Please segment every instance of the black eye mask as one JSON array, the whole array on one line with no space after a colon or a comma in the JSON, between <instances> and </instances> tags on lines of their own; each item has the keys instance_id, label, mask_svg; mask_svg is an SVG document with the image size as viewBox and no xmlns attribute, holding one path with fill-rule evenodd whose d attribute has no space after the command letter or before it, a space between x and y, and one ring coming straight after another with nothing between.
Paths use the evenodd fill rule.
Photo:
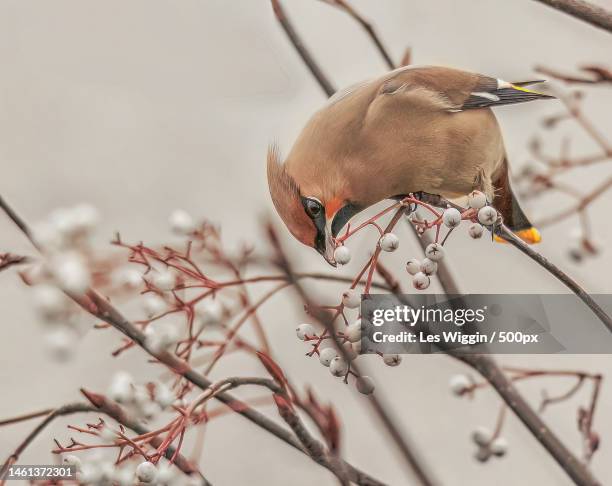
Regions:
<instances>
[{"instance_id":1,"label":"black eye mask","mask_svg":"<svg viewBox=\"0 0 612 486\"><path fill-rule=\"evenodd\" d=\"M346 224L350 219L362 210L362 208L352 203L348 203L339 210L334 217L332 222L331 229L333 237L336 237L339 232Z\"/></svg>"},{"instance_id":2,"label":"black eye mask","mask_svg":"<svg viewBox=\"0 0 612 486\"><path fill-rule=\"evenodd\" d=\"M325 245L325 226L326 222L325 217L325 208L319 201L313 198L302 197L302 204L306 213L314 223L317 231L317 234L315 238L314 247L319 251L324 251ZM313 203L318 205L316 214L313 213Z\"/></svg>"}]
</instances>

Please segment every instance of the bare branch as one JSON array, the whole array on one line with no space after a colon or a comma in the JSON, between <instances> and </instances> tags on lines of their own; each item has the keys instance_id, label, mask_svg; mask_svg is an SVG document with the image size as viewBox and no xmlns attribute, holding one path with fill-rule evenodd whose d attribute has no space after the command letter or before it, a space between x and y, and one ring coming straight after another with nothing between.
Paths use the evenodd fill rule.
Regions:
<instances>
[{"instance_id":1,"label":"bare branch","mask_svg":"<svg viewBox=\"0 0 612 486\"><path fill-rule=\"evenodd\" d=\"M271 0L273 9L277 19L294 47L310 71L317 81L319 85L328 97L332 95L336 90L327 77L317 64L297 33L292 23L286 14L279 0Z\"/></svg>"},{"instance_id":2,"label":"bare branch","mask_svg":"<svg viewBox=\"0 0 612 486\"><path fill-rule=\"evenodd\" d=\"M612 33L612 13L603 7L596 6L584 0L537 0L539 2L561 11L586 22L592 25Z\"/></svg>"},{"instance_id":3,"label":"bare branch","mask_svg":"<svg viewBox=\"0 0 612 486\"><path fill-rule=\"evenodd\" d=\"M558 267L521 240L504 225L499 225L495 233L502 237L512 245L530 258L548 271L565 285L590 308L593 312L610 331L612 331L612 319L606 313L582 287Z\"/></svg>"},{"instance_id":4,"label":"bare branch","mask_svg":"<svg viewBox=\"0 0 612 486\"><path fill-rule=\"evenodd\" d=\"M520 239L510 230L505 225L501 224L496 226L495 233L540 265L564 284L591 309L596 316L603 322L610 331L612 331L612 319L605 312L583 288L568 275L559 268ZM436 195L422 193L422 200L439 207L448 207L451 203Z\"/></svg>"},{"instance_id":5,"label":"bare branch","mask_svg":"<svg viewBox=\"0 0 612 486\"><path fill-rule=\"evenodd\" d=\"M41 417L45 416L51 413L56 409L47 409L37 412L30 413L14 417L8 419L0 420L0 427L2 426L9 425Z\"/></svg>"},{"instance_id":6,"label":"bare branch","mask_svg":"<svg viewBox=\"0 0 612 486\"><path fill-rule=\"evenodd\" d=\"M612 72L610 69L600 66L588 65L590 66L584 66L580 69L585 72L587 76L580 76L567 74L542 66L536 66L534 70L549 77L571 84L599 84L612 83Z\"/></svg>"},{"instance_id":7,"label":"bare branch","mask_svg":"<svg viewBox=\"0 0 612 486\"><path fill-rule=\"evenodd\" d=\"M400 432L393 420L391 414L378 398L372 393L369 402L405 460L422 485L427 486L435 484L430 472L424 466L414 448ZM299 282L294 278L292 268L283 251L277 236L271 225L268 225L268 232L272 245L276 249L280 268L285 271L305 305L310 309L313 309L312 315L325 327L330 335L334 337L334 342L340 354L346 361L350 362L346 350L337 339L331 317L327 311L318 311L316 306L312 302L309 296ZM404 207L394 215L384 232L390 231L397 223L402 215ZM356 365L353 361L350 366L356 374L361 375ZM377 267L374 260L369 268Z\"/></svg>"},{"instance_id":8,"label":"bare branch","mask_svg":"<svg viewBox=\"0 0 612 486\"><path fill-rule=\"evenodd\" d=\"M474 368L493 386L508 406L527 427L535 437L547 450L578 486L600 486L601 484L590 471L560 440L543 422L534 410L528 404L492 358L482 355L457 356L457 358Z\"/></svg>"},{"instance_id":9,"label":"bare branch","mask_svg":"<svg viewBox=\"0 0 612 486\"><path fill-rule=\"evenodd\" d=\"M114 327L132 340L148 353L179 375L183 377L201 389L206 390L212 385L211 381L203 375L195 370L187 363L169 352L154 350L146 343L145 336L133 323L128 320L105 298L94 290L90 289L85 296L66 294L87 312ZM291 432L227 392L215 394L216 398L236 412L298 450L306 454L306 452L301 443L295 438ZM9 217L29 238L32 244L38 249L38 246L31 236L30 228L21 217L10 207L0 195L0 207ZM352 482L365 486L379 486L384 484L359 470L348 463L344 463Z\"/></svg>"},{"instance_id":10,"label":"bare branch","mask_svg":"<svg viewBox=\"0 0 612 486\"><path fill-rule=\"evenodd\" d=\"M354 19L366 32L372 42L375 46L385 63L389 69L395 69L396 66L392 59L390 54L375 30L371 22L366 19L345 0L321 0L323 2L338 8L344 11Z\"/></svg>"}]
</instances>

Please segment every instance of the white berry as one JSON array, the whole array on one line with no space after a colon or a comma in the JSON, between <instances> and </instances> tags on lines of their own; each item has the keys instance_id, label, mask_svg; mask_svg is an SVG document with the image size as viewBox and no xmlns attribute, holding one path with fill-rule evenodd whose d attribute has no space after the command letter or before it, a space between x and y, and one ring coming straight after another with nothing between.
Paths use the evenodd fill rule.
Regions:
<instances>
[{"instance_id":1,"label":"white berry","mask_svg":"<svg viewBox=\"0 0 612 486\"><path fill-rule=\"evenodd\" d=\"M348 361L352 361L357 358L358 354L355 349L355 348L352 343L349 342L345 342L342 346L344 350L345 356L344 356Z\"/></svg>"},{"instance_id":2,"label":"white berry","mask_svg":"<svg viewBox=\"0 0 612 486\"><path fill-rule=\"evenodd\" d=\"M472 434L472 439L474 443L480 446L486 446L489 442L491 438L492 434L487 428L483 427L478 427Z\"/></svg>"},{"instance_id":3,"label":"white berry","mask_svg":"<svg viewBox=\"0 0 612 486\"><path fill-rule=\"evenodd\" d=\"M135 289L141 286L143 282L142 275L139 271L133 268L121 268L114 272L112 276L114 283L121 286L124 286L131 289Z\"/></svg>"},{"instance_id":4,"label":"white berry","mask_svg":"<svg viewBox=\"0 0 612 486\"><path fill-rule=\"evenodd\" d=\"M132 376L125 372L119 372L114 375L108 393L111 399L119 403L128 403L134 400L135 392Z\"/></svg>"},{"instance_id":5,"label":"white berry","mask_svg":"<svg viewBox=\"0 0 612 486\"><path fill-rule=\"evenodd\" d=\"M164 300L160 296L151 293L144 296L143 306L145 311L148 317L153 317L159 315L166 310L166 304Z\"/></svg>"},{"instance_id":6,"label":"white berry","mask_svg":"<svg viewBox=\"0 0 612 486\"><path fill-rule=\"evenodd\" d=\"M176 277L174 273L169 270L165 269L156 273L153 278L153 284L159 289L164 291L168 291L174 289L176 282Z\"/></svg>"},{"instance_id":7,"label":"white berry","mask_svg":"<svg viewBox=\"0 0 612 486\"><path fill-rule=\"evenodd\" d=\"M355 382L356 387L359 392L366 395L372 394L375 388L375 384L373 379L367 376L362 376L357 378Z\"/></svg>"},{"instance_id":8,"label":"white berry","mask_svg":"<svg viewBox=\"0 0 612 486\"><path fill-rule=\"evenodd\" d=\"M217 324L222 320L224 312L224 308L222 304L219 299L213 299L211 300L206 300L202 305L200 314L205 324Z\"/></svg>"},{"instance_id":9,"label":"white berry","mask_svg":"<svg viewBox=\"0 0 612 486\"><path fill-rule=\"evenodd\" d=\"M176 394L172 391L170 387L163 383L157 382L155 388L155 394L154 398L161 408L165 409L171 406L176 400Z\"/></svg>"},{"instance_id":10,"label":"white berry","mask_svg":"<svg viewBox=\"0 0 612 486\"><path fill-rule=\"evenodd\" d=\"M349 249L345 246L338 246L334 251L334 258L337 263L341 265L343 265L348 264L351 258L351 254Z\"/></svg>"},{"instance_id":11,"label":"white berry","mask_svg":"<svg viewBox=\"0 0 612 486\"><path fill-rule=\"evenodd\" d=\"M508 443L506 439L502 437L498 437L491 442L490 446L491 452L497 456L501 456L505 455L508 449Z\"/></svg>"},{"instance_id":12,"label":"white berry","mask_svg":"<svg viewBox=\"0 0 612 486\"><path fill-rule=\"evenodd\" d=\"M489 226L495 223L497 219L497 211L493 207L489 206L485 206L478 211L478 219L480 223L486 226Z\"/></svg>"},{"instance_id":13,"label":"white berry","mask_svg":"<svg viewBox=\"0 0 612 486\"><path fill-rule=\"evenodd\" d=\"M35 307L42 317L49 321L53 321L59 319L63 315L66 310L66 299L64 293L56 287L51 285L42 284L34 287L34 303Z\"/></svg>"},{"instance_id":14,"label":"white berry","mask_svg":"<svg viewBox=\"0 0 612 486\"><path fill-rule=\"evenodd\" d=\"M169 221L170 225L173 232L177 234L183 235L187 235L191 233L195 230L195 224L193 219L190 214L183 210L177 209L170 214Z\"/></svg>"},{"instance_id":15,"label":"white berry","mask_svg":"<svg viewBox=\"0 0 612 486\"><path fill-rule=\"evenodd\" d=\"M424 290L428 288L430 284L430 278L425 274L421 272L419 272L413 276L413 285L415 289L420 290Z\"/></svg>"},{"instance_id":16,"label":"white berry","mask_svg":"<svg viewBox=\"0 0 612 486\"><path fill-rule=\"evenodd\" d=\"M469 226L468 232L471 238L478 239L483 235L484 229L484 228L481 224L477 223L474 223Z\"/></svg>"},{"instance_id":17,"label":"white berry","mask_svg":"<svg viewBox=\"0 0 612 486\"><path fill-rule=\"evenodd\" d=\"M349 369L348 364L342 357L336 356L331 362L329 367L331 374L337 377L345 376Z\"/></svg>"},{"instance_id":18,"label":"white berry","mask_svg":"<svg viewBox=\"0 0 612 486\"><path fill-rule=\"evenodd\" d=\"M145 336L145 346L151 351L155 353L159 353L169 348L177 343L179 339L179 336L176 328L168 324L164 324L155 322L147 326L144 332Z\"/></svg>"},{"instance_id":19,"label":"white berry","mask_svg":"<svg viewBox=\"0 0 612 486\"><path fill-rule=\"evenodd\" d=\"M72 466L77 470L75 471L80 471L82 463L80 458L78 456L74 455L67 455L63 457L63 463L67 465L68 466Z\"/></svg>"},{"instance_id":20,"label":"white berry","mask_svg":"<svg viewBox=\"0 0 612 486\"><path fill-rule=\"evenodd\" d=\"M438 243L431 243L426 247L425 252L426 257L433 261L439 261L443 259L445 254L445 251L442 245Z\"/></svg>"},{"instance_id":21,"label":"white berry","mask_svg":"<svg viewBox=\"0 0 612 486\"><path fill-rule=\"evenodd\" d=\"M483 463L488 461L491 456L491 452L489 448L487 447L479 447L476 452L475 455L476 460Z\"/></svg>"},{"instance_id":22,"label":"white berry","mask_svg":"<svg viewBox=\"0 0 612 486\"><path fill-rule=\"evenodd\" d=\"M342 302L345 307L350 308L356 308L360 306L361 300L361 295L354 289L348 289L343 293L342 298Z\"/></svg>"},{"instance_id":23,"label":"white berry","mask_svg":"<svg viewBox=\"0 0 612 486\"><path fill-rule=\"evenodd\" d=\"M134 482L134 471L129 468L124 467L122 468L113 468L112 473L109 475L112 480L112 485L123 486L133 486ZM111 484L111 481L106 481L101 484Z\"/></svg>"},{"instance_id":24,"label":"white berry","mask_svg":"<svg viewBox=\"0 0 612 486\"><path fill-rule=\"evenodd\" d=\"M179 482L177 476L176 468L175 468L168 464L160 464L158 468L156 479L156 484L162 486L171 486Z\"/></svg>"},{"instance_id":25,"label":"white berry","mask_svg":"<svg viewBox=\"0 0 612 486\"><path fill-rule=\"evenodd\" d=\"M86 232L93 230L98 223L99 219L99 211L93 206L86 203L82 203L72 208L75 228L79 231Z\"/></svg>"},{"instance_id":26,"label":"white berry","mask_svg":"<svg viewBox=\"0 0 612 486\"><path fill-rule=\"evenodd\" d=\"M436 273L437 269L437 263L428 258L425 258L421 263L420 267L420 271L425 274L428 275L432 275Z\"/></svg>"},{"instance_id":27,"label":"white berry","mask_svg":"<svg viewBox=\"0 0 612 486\"><path fill-rule=\"evenodd\" d=\"M85 260L79 253L73 252L67 252L56 255L52 258L50 266L51 271L60 287L71 293L81 294L85 292L91 284L91 276Z\"/></svg>"},{"instance_id":28,"label":"white berry","mask_svg":"<svg viewBox=\"0 0 612 486\"><path fill-rule=\"evenodd\" d=\"M396 250L399 246L399 238L393 233L387 233L382 236L379 242L380 248L384 251L388 252L392 252Z\"/></svg>"},{"instance_id":29,"label":"white berry","mask_svg":"<svg viewBox=\"0 0 612 486\"><path fill-rule=\"evenodd\" d=\"M46 332L44 336L46 347L52 358L59 362L64 362L71 358L76 348L77 337L75 332L63 326L61 326Z\"/></svg>"},{"instance_id":30,"label":"white berry","mask_svg":"<svg viewBox=\"0 0 612 486\"><path fill-rule=\"evenodd\" d=\"M346 337L351 343L355 343L361 339L362 331L362 327L361 320L358 321L350 325L346 328L344 333Z\"/></svg>"},{"instance_id":31,"label":"white berry","mask_svg":"<svg viewBox=\"0 0 612 486\"><path fill-rule=\"evenodd\" d=\"M150 462L146 461L141 463L140 463L136 469L136 476L139 481L146 483L150 483L154 481L156 477L157 473L157 469L155 465Z\"/></svg>"},{"instance_id":32,"label":"white berry","mask_svg":"<svg viewBox=\"0 0 612 486\"><path fill-rule=\"evenodd\" d=\"M79 474L79 482L86 484L96 484L101 483L104 479L102 468L96 463L90 463L92 462L83 464L81 470Z\"/></svg>"},{"instance_id":33,"label":"white berry","mask_svg":"<svg viewBox=\"0 0 612 486\"><path fill-rule=\"evenodd\" d=\"M388 366L393 367L397 366L401 363L402 359L401 355L395 354L383 354L383 362Z\"/></svg>"},{"instance_id":34,"label":"white berry","mask_svg":"<svg viewBox=\"0 0 612 486\"><path fill-rule=\"evenodd\" d=\"M451 390L455 395L460 396L468 389L472 386L472 382L467 376L462 374L458 374L451 377L449 381L449 386Z\"/></svg>"},{"instance_id":35,"label":"white berry","mask_svg":"<svg viewBox=\"0 0 612 486\"><path fill-rule=\"evenodd\" d=\"M316 333L314 328L311 324L305 323L299 325L296 329L297 338L303 341L308 337L309 338L314 337Z\"/></svg>"},{"instance_id":36,"label":"white berry","mask_svg":"<svg viewBox=\"0 0 612 486\"><path fill-rule=\"evenodd\" d=\"M417 259L412 259L408 260L406 264L406 269L409 274L414 275L420 271L420 264L421 262Z\"/></svg>"},{"instance_id":37,"label":"white berry","mask_svg":"<svg viewBox=\"0 0 612 486\"><path fill-rule=\"evenodd\" d=\"M99 433L101 438L106 442L110 444L110 443L114 443L117 437L117 434L109 427L105 425L106 426L103 426Z\"/></svg>"},{"instance_id":38,"label":"white berry","mask_svg":"<svg viewBox=\"0 0 612 486\"><path fill-rule=\"evenodd\" d=\"M479 209L483 207L487 204L487 199L485 194L480 191L476 190L471 192L468 196L468 203L469 207L475 209Z\"/></svg>"},{"instance_id":39,"label":"white berry","mask_svg":"<svg viewBox=\"0 0 612 486\"><path fill-rule=\"evenodd\" d=\"M449 228L453 228L457 226L461 223L461 213L455 208L449 208L444 211L442 219L445 226Z\"/></svg>"},{"instance_id":40,"label":"white berry","mask_svg":"<svg viewBox=\"0 0 612 486\"><path fill-rule=\"evenodd\" d=\"M321 364L327 367L329 367L332 361L336 356L337 358L337 354L335 349L331 347L320 350L319 359L319 360Z\"/></svg>"}]
</instances>

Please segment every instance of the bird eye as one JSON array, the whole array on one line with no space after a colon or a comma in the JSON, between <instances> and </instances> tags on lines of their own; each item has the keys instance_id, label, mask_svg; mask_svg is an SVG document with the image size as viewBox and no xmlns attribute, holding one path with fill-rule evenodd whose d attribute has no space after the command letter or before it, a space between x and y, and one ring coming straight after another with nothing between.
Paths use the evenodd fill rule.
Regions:
<instances>
[{"instance_id":1,"label":"bird eye","mask_svg":"<svg viewBox=\"0 0 612 486\"><path fill-rule=\"evenodd\" d=\"M322 213L323 207L321 203L315 199L307 198L304 202L304 206L307 213L313 219L318 217Z\"/></svg>"}]
</instances>

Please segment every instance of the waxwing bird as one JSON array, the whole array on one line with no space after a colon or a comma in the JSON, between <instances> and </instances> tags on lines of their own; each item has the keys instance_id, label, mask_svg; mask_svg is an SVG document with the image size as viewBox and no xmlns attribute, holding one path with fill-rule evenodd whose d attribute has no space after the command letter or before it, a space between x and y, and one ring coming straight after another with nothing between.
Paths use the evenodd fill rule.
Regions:
<instances>
[{"instance_id":1,"label":"waxwing bird","mask_svg":"<svg viewBox=\"0 0 612 486\"><path fill-rule=\"evenodd\" d=\"M525 87L542 81L509 82L482 75L445 67L411 66L392 71L379 78L355 85L334 95L322 109L315 113L303 129L283 164L277 147L268 150L267 173L270 193L277 211L292 234L301 242L316 249L333 266L334 239L345 224L360 211L382 200L419 192L436 194L449 199L465 196L474 189L482 190L502 216L505 224L527 242L534 243L540 240L539 234L522 211L510 187L506 153L500 128L491 107L554 97L533 91Z\"/></svg>"}]
</instances>

